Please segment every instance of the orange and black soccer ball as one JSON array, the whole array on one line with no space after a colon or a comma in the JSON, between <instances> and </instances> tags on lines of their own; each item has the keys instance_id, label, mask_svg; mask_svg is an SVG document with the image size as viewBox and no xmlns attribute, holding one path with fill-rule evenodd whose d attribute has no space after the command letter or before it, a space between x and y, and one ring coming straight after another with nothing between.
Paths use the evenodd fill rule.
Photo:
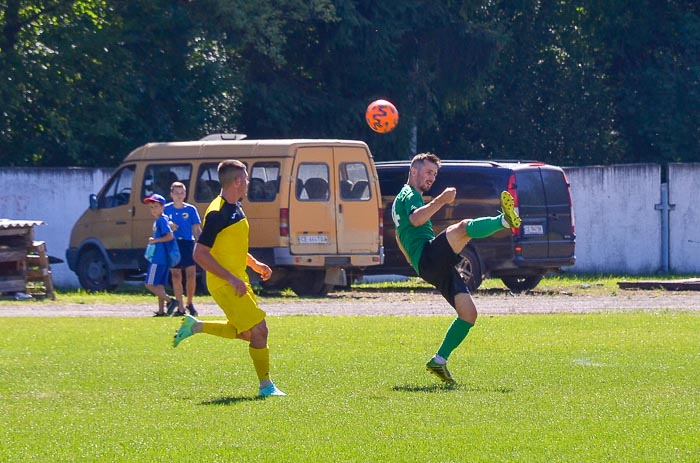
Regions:
<instances>
[{"instance_id":1,"label":"orange and black soccer ball","mask_svg":"<svg viewBox=\"0 0 700 463\"><path fill-rule=\"evenodd\" d=\"M399 119L399 114L394 104L386 100L380 99L372 102L367 108L365 116L367 123L373 131L380 133L386 133L390 132L398 125Z\"/></svg>"}]
</instances>

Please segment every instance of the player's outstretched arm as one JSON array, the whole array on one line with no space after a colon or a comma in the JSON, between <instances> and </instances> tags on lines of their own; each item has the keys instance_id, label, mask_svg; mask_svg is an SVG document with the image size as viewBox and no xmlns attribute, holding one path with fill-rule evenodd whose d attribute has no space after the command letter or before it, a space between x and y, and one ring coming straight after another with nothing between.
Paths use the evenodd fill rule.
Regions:
<instances>
[{"instance_id":1,"label":"player's outstretched arm","mask_svg":"<svg viewBox=\"0 0 700 463\"><path fill-rule=\"evenodd\" d=\"M453 202L456 195L456 189L453 187L448 187L431 201L423 206L415 210L410 214L409 219L413 226L419 226L425 223L445 205Z\"/></svg>"}]
</instances>

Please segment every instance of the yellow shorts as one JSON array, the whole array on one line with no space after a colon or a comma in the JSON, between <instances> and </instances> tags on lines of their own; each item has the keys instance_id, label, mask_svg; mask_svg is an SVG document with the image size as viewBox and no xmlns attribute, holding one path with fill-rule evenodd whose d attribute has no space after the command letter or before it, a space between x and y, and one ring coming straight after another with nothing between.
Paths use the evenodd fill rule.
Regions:
<instances>
[{"instance_id":1,"label":"yellow shorts","mask_svg":"<svg viewBox=\"0 0 700 463\"><path fill-rule=\"evenodd\" d=\"M230 324L234 326L239 334L250 329L261 322L265 319L266 313L258 307L256 298L251 286L247 284L247 293L242 296L238 296L233 287L229 285L224 285L210 292L212 297L225 313Z\"/></svg>"}]
</instances>

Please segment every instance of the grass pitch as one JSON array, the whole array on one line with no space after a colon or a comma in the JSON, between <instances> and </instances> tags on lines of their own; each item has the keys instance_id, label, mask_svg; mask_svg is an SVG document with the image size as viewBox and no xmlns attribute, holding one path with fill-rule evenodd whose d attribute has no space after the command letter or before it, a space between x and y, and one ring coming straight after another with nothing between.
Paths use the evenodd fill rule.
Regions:
<instances>
[{"instance_id":1,"label":"grass pitch","mask_svg":"<svg viewBox=\"0 0 700 463\"><path fill-rule=\"evenodd\" d=\"M700 461L700 316L695 313L657 311L616 314L564 315L524 315L481 317L464 344L451 356L450 367L460 385L452 389L442 387L422 367L438 346L451 317L341 317L295 316L269 318L273 379L289 396L258 400L255 375L245 343L198 334L173 350L169 341L179 322L173 319L5 318L0 343L0 462L148 461L209 462L219 461L332 462L593 461Z\"/></svg>"}]
</instances>

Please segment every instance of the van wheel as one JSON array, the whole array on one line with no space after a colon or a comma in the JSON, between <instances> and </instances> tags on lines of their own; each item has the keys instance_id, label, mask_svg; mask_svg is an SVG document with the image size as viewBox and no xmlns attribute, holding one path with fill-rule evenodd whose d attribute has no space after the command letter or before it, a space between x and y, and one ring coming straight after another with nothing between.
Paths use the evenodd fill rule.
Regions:
<instances>
[{"instance_id":1,"label":"van wheel","mask_svg":"<svg viewBox=\"0 0 700 463\"><path fill-rule=\"evenodd\" d=\"M455 267L458 273L465 283L471 292L476 291L482 282L482 274L478 258L475 252L471 249L467 249L460 254L461 258L460 262Z\"/></svg>"},{"instance_id":2,"label":"van wheel","mask_svg":"<svg viewBox=\"0 0 700 463\"><path fill-rule=\"evenodd\" d=\"M323 296L333 289L333 285L327 285L325 282L325 270L304 270L302 271L296 271L290 282L290 288L299 296Z\"/></svg>"},{"instance_id":3,"label":"van wheel","mask_svg":"<svg viewBox=\"0 0 700 463\"><path fill-rule=\"evenodd\" d=\"M543 275L533 275L535 276L509 277L503 277L501 278L503 282L511 291L516 292L522 292L531 290L535 288L539 283L543 277Z\"/></svg>"},{"instance_id":4,"label":"van wheel","mask_svg":"<svg viewBox=\"0 0 700 463\"><path fill-rule=\"evenodd\" d=\"M78 276L81 286L88 291L106 291L115 289L118 285L110 282L111 276L109 267L103 255L97 249L91 249L81 254L78 264Z\"/></svg>"},{"instance_id":5,"label":"van wheel","mask_svg":"<svg viewBox=\"0 0 700 463\"><path fill-rule=\"evenodd\" d=\"M290 273L288 269L283 267L272 267L272 274L271 278L265 281L261 280L260 283L261 287L266 291L270 291L270 292L283 290L289 287L289 275Z\"/></svg>"}]
</instances>

